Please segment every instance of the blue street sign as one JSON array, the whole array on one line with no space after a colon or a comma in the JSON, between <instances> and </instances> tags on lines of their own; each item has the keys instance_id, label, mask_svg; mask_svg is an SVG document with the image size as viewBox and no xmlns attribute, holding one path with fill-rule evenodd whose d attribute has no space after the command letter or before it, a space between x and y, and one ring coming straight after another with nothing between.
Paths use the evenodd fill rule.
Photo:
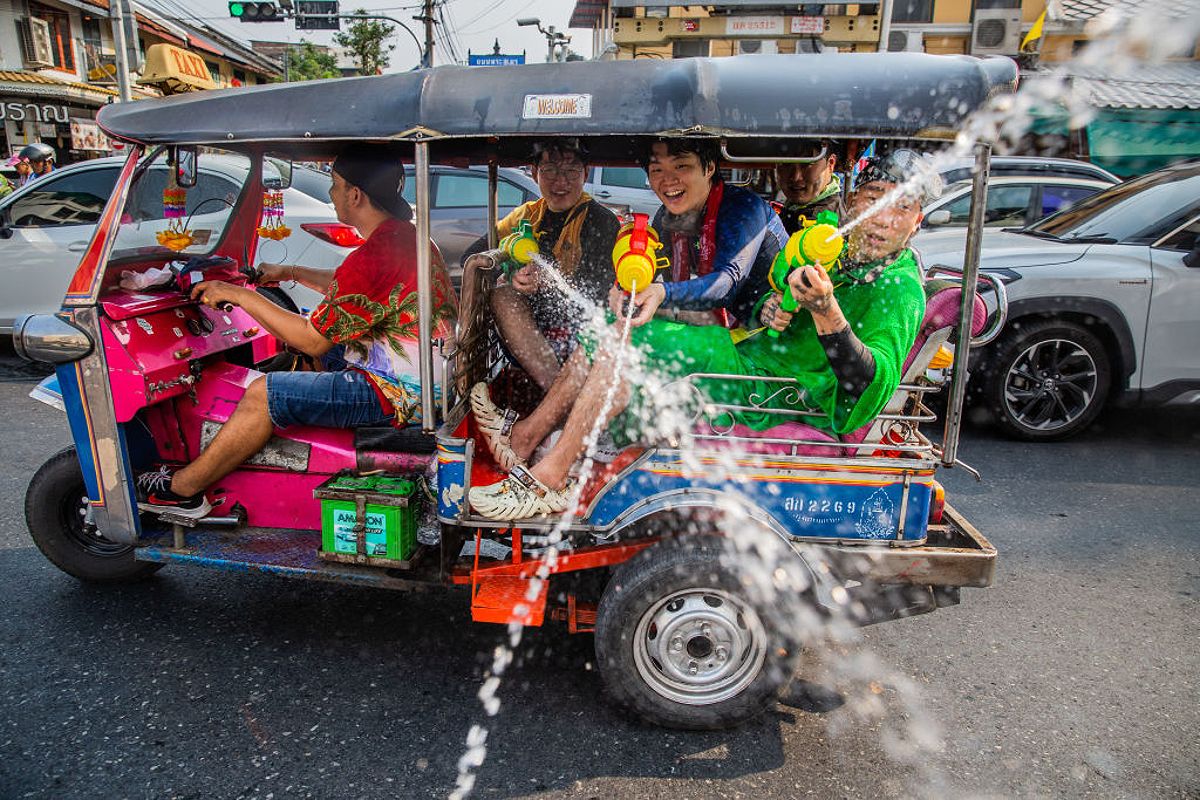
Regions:
<instances>
[{"instance_id":1,"label":"blue street sign","mask_svg":"<svg viewBox=\"0 0 1200 800\"><path fill-rule=\"evenodd\" d=\"M503 54L469 54L468 66L494 66L521 65L525 63L525 58L524 54L515 55Z\"/></svg>"}]
</instances>

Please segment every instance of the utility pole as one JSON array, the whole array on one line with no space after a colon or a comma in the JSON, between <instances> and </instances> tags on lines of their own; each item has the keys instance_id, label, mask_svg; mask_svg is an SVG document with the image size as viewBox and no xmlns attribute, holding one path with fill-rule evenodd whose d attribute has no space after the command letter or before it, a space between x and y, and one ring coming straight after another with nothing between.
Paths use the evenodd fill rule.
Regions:
<instances>
[{"instance_id":1,"label":"utility pole","mask_svg":"<svg viewBox=\"0 0 1200 800\"><path fill-rule=\"evenodd\" d=\"M117 77L119 97L122 102L130 102L132 98L127 45L125 31L124 7L126 0L113 0L110 4L110 16L112 24L115 50L115 62Z\"/></svg>"},{"instance_id":2,"label":"utility pole","mask_svg":"<svg viewBox=\"0 0 1200 800\"><path fill-rule=\"evenodd\" d=\"M878 52L888 52L892 17L893 0L882 0L880 7L879 43L877 47Z\"/></svg>"},{"instance_id":3,"label":"utility pole","mask_svg":"<svg viewBox=\"0 0 1200 800\"><path fill-rule=\"evenodd\" d=\"M422 68L431 68L433 64L433 53L434 45L433 32L434 20L433 13L435 0L423 0L423 14L412 18L423 22L425 37L421 63Z\"/></svg>"}]
</instances>

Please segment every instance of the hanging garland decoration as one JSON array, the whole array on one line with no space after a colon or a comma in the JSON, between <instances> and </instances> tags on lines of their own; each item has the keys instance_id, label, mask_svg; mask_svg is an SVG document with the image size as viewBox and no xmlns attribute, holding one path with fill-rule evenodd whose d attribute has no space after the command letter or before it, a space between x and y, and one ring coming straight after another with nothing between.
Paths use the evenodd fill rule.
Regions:
<instances>
[{"instance_id":1,"label":"hanging garland decoration","mask_svg":"<svg viewBox=\"0 0 1200 800\"><path fill-rule=\"evenodd\" d=\"M185 229L187 190L177 185L173 169L169 172L168 182L163 192L163 207L164 217L168 220L166 229L155 233L159 244L173 251L178 252L193 244L193 238L190 230Z\"/></svg>"},{"instance_id":2,"label":"hanging garland decoration","mask_svg":"<svg viewBox=\"0 0 1200 800\"><path fill-rule=\"evenodd\" d=\"M283 223L284 213L284 200L282 191L277 189L264 190L263 201L263 224L257 228L257 233L261 237L279 241L291 235L291 230Z\"/></svg>"}]
</instances>

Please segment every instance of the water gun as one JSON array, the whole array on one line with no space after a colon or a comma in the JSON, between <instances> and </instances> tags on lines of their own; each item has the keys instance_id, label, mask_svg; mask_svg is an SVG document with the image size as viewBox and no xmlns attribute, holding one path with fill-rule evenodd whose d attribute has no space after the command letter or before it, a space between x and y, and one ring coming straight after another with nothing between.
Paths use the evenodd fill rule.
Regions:
<instances>
[{"instance_id":1,"label":"water gun","mask_svg":"<svg viewBox=\"0 0 1200 800\"><path fill-rule=\"evenodd\" d=\"M649 216L642 213L634 213L632 222L623 226L620 230L613 248L612 255L618 285L628 294L635 285L640 290L652 283L657 270L669 266L669 258L657 254L663 247L656 231L649 224Z\"/></svg>"},{"instance_id":2,"label":"water gun","mask_svg":"<svg viewBox=\"0 0 1200 800\"><path fill-rule=\"evenodd\" d=\"M498 245L499 255L503 259L502 268L506 276L511 276L512 273L529 264L539 252L539 246L537 237L529 220L522 220L512 232L499 240Z\"/></svg>"},{"instance_id":3,"label":"water gun","mask_svg":"<svg viewBox=\"0 0 1200 800\"><path fill-rule=\"evenodd\" d=\"M793 314L799 308L788 284L788 278L795 269L819 263L829 272L833 272L838 266L845 249L845 241L838 229L839 220L835 211L821 210L813 221L800 217L801 228L791 235L784 248L777 254L769 275L769 281L773 289L782 294L780 309ZM768 335L774 338L779 336L779 332L768 328Z\"/></svg>"}]
</instances>

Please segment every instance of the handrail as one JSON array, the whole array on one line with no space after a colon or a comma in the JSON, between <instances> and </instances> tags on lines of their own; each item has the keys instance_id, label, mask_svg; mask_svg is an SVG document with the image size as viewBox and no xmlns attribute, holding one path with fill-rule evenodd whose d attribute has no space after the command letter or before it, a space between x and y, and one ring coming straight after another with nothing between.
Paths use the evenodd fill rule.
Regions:
<instances>
[{"instance_id":1,"label":"handrail","mask_svg":"<svg viewBox=\"0 0 1200 800\"><path fill-rule=\"evenodd\" d=\"M989 316L989 321L987 327L977 335L973 336L970 341L970 347L974 348L989 344L997 338L1002 330L1007 320L1008 312L1008 303L1006 286L1001 278L991 273L981 272L977 275L976 283L986 283L995 296L997 305L995 313ZM935 264L925 271L926 279L941 275L948 275L957 277L961 281L963 271L959 268Z\"/></svg>"}]
</instances>

